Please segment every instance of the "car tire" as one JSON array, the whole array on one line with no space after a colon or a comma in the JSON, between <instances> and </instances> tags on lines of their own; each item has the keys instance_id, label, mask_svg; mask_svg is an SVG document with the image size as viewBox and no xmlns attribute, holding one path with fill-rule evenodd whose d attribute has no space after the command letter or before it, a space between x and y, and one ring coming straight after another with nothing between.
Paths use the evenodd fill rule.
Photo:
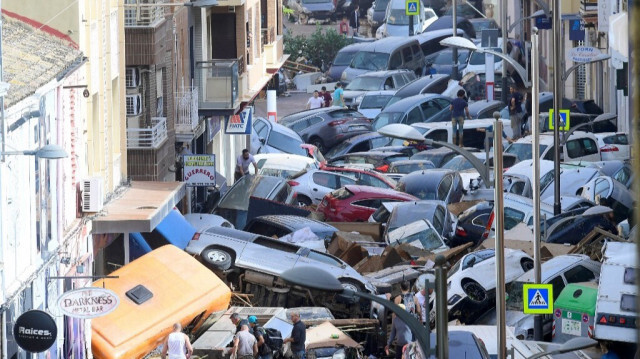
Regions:
<instances>
[{"instance_id":1,"label":"car tire","mask_svg":"<svg viewBox=\"0 0 640 359\"><path fill-rule=\"evenodd\" d=\"M347 279L339 279L340 283L342 284L343 288L351 290L355 292L355 291L362 292L364 291L364 287L358 282L353 280Z\"/></svg>"},{"instance_id":2,"label":"car tire","mask_svg":"<svg viewBox=\"0 0 640 359\"><path fill-rule=\"evenodd\" d=\"M472 280L463 283L462 288L465 293L472 302L477 303L483 303L487 301L488 297L486 290L478 283Z\"/></svg>"},{"instance_id":3,"label":"car tire","mask_svg":"<svg viewBox=\"0 0 640 359\"><path fill-rule=\"evenodd\" d=\"M534 265L534 262L531 260L527 258L523 258L521 261L521 266L524 272L528 272L528 271L533 269Z\"/></svg>"},{"instance_id":4,"label":"car tire","mask_svg":"<svg viewBox=\"0 0 640 359\"><path fill-rule=\"evenodd\" d=\"M320 153L324 153L325 151L326 150L323 142L322 139L321 139L317 137L314 137L308 142L312 145L316 147Z\"/></svg>"},{"instance_id":5,"label":"car tire","mask_svg":"<svg viewBox=\"0 0 640 359\"><path fill-rule=\"evenodd\" d=\"M298 195L297 197L298 205L301 206L309 206L312 204L312 200L306 196L302 195Z\"/></svg>"},{"instance_id":6,"label":"car tire","mask_svg":"<svg viewBox=\"0 0 640 359\"><path fill-rule=\"evenodd\" d=\"M212 247L204 250L201 255L202 260L208 264L218 269L222 270L226 270L230 269L233 261L231 253L228 250L216 247Z\"/></svg>"}]
</instances>

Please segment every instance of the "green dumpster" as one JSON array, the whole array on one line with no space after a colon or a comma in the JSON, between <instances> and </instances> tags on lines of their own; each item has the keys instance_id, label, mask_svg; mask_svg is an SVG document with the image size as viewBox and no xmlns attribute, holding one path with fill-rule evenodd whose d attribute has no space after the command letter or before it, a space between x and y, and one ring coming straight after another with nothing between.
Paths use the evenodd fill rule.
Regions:
<instances>
[{"instance_id":1,"label":"green dumpster","mask_svg":"<svg viewBox=\"0 0 640 359\"><path fill-rule=\"evenodd\" d=\"M593 334L595 311L598 291L597 283L582 283L568 284L562 291L554 303L554 320L552 330L552 342L563 343L570 339L577 337L587 337L591 338Z\"/></svg>"}]
</instances>

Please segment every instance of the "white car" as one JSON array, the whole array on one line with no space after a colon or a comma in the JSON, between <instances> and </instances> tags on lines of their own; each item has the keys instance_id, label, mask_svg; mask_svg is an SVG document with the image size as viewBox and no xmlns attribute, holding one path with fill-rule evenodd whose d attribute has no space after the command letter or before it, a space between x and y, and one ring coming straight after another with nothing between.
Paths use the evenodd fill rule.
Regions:
<instances>
[{"instance_id":1,"label":"white car","mask_svg":"<svg viewBox=\"0 0 640 359\"><path fill-rule=\"evenodd\" d=\"M373 119L380 113L382 109L393 96L397 90L380 90L378 91L372 91L366 92L362 98L358 107L358 112L359 112L369 119Z\"/></svg>"},{"instance_id":2,"label":"white car","mask_svg":"<svg viewBox=\"0 0 640 359\"><path fill-rule=\"evenodd\" d=\"M288 178L305 169L316 169L319 167L319 163L315 159L308 157L299 155L279 153L271 153L267 154L260 154L253 156L256 162L259 170L259 174L284 178ZM249 170L250 174L255 174L254 166L249 166Z\"/></svg>"},{"instance_id":3,"label":"white car","mask_svg":"<svg viewBox=\"0 0 640 359\"><path fill-rule=\"evenodd\" d=\"M486 71L485 54L478 51L474 51L469 57L466 68L462 72L463 76L469 73L485 73ZM502 73L502 60L498 57L494 55L494 73ZM492 48L486 48L500 53L502 53L502 40L500 37L498 40L498 47Z\"/></svg>"},{"instance_id":4,"label":"white car","mask_svg":"<svg viewBox=\"0 0 640 359\"><path fill-rule=\"evenodd\" d=\"M462 323L471 323L496 303L491 299L495 298L496 280L495 253L494 249L484 249L466 255L449 270L447 281L448 308L449 320L459 319ZM523 274L533 268L533 259L523 251L519 250L505 249L505 281L507 285ZM435 296L433 293L429 301L433 303L430 315L430 320L435 321Z\"/></svg>"},{"instance_id":5,"label":"white car","mask_svg":"<svg viewBox=\"0 0 640 359\"><path fill-rule=\"evenodd\" d=\"M605 133L593 133L597 139L598 145L600 149L602 160L625 160L630 159L630 145L627 134L619 132L618 133L612 132Z\"/></svg>"},{"instance_id":6,"label":"white car","mask_svg":"<svg viewBox=\"0 0 640 359\"><path fill-rule=\"evenodd\" d=\"M356 180L350 177L333 172L324 171L315 169L302 170L288 181L289 184L297 194L298 205L308 206L312 204L316 205L320 203L326 194L347 185L356 185Z\"/></svg>"},{"instance_id":7,"label":"white car","mask_svg":"<svg viewBox=\"0 0 640 359\"><path fill-rule=\"evenodd\" d=\"M307 151L300 146L305 143L296 132L284 126L260 117L253 117L252 130L250 137L250 154L255 155L261 153L287 153L307 156Z\"/></svg>"},{"instance_id":8,"label":"white car","mask_svg":"<svg viewBox=\"0 0 640 359\"><path fill-rule=\"evenodd\" d=\"M596 138L594 134L580 131L574 131L568 138L560 153L561 161L587 161L592 162L601 160L600 150ZM510 144L505 150L505 153L510 153L516 155L519 161L532 159L532 136L525 136ZM540 158L546 160L553 160L554 152L554 143L553 132L540 133L540 140L539 144L540 152Z\"/></svg>"},{"instance_id":9,"label":"white car","mask_svg":"<svg viewBox=\"0 0 640 359\"><path fill-rule=\"evenodd\" d=\"M394 229L386 234L386 240L389 245L394 246L392 245L406 244L435 253L443 252L450 248L445 244L443 239L437 231L429 221L425 219L422 219Z\"/></svg>"}]
</instances>

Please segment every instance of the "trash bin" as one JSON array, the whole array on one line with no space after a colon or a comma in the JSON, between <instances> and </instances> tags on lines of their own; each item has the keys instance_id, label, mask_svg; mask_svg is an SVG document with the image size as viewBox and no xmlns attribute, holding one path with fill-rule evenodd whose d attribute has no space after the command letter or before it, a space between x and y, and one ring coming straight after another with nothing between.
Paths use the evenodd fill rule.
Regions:
<instances>
[{"instance_id":1,"label":"trash bin","mask_svg":"<svg viewBox=\"0 0 640 359\"><path fill-rule=\"evenodd\" d=\"M577 337L593 337L594 321L597 296L597 283L578 283L576 284L568 284L562 291L554 303L554 320L552 330L552 342L559 343L563 343L570 339Z\"/></svg>"}]
</instances>

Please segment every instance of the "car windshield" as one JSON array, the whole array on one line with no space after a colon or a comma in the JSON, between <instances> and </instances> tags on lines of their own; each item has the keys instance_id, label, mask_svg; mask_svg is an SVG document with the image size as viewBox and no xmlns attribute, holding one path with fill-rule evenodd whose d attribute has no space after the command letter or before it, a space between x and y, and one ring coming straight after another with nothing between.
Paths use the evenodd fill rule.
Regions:
<instances>
[{"instance_id":1,"label":"car windshield","mask_svg":"<svg viewBox=\"0 0 640 359\"><path fill-rule=\"evenodd\" d=\"M526 283L516 281L511 284L508 288L506 305L506 309L512 311L523 311L523 285Z\"/></svg>"},{"instance_id":2,"label":"car windshield","mask_svg":"<svg viewBox=\"0 0 640 359\"><path fill-rule=\"evenodd\" d=\"M275 131L271 131L269 135L268 142L269 146L284 152L298 155L307 156L306 151L299 146L304 143L298 139L291 137Z\"/></svg>"},{"instance_id":3,"label":"car windshield","mask_svg":"<svg viewBox=\"0 0 640 359\"><path fill-rule=\"evenodd\" d=\"M442 166L441 168L454 170L457 171L461 171L473 168L473 165L465 158L461 156L456 156Z\"/></svg>"},{"instance_id":4,"label":"car windshield","mask_svg":"<svg viewBox=\"0 0 640 359\"><path fill-rule=\"evenodd\" d=\"M384 79L384 78L379 77L361 76L356 78L350 83L345 88L345 90L358 91L368 91L379 90Z\"/></svg>"},{"instance_id":5,"label":"car windshield","mask_svg":"<svg viewBox=\"0 0 640 359\"><path fill-rule=\"evenodd\" d=\"M378 11L382 10L386 10L389 0L376 0L374 10Z\"/></svg>"},{"instance_id":6,"label":"car windshield","mask_svg":"<svg viewBox=\"0 0 640 359\"><path fill-rule=\"evenodd\" d=\"M405 243L413 246L420 247L426 250L432 250L440 248L443 244L439 236L432 227L428 225L426 220L420 220L398 228L389 233L389 242L392 244L400 244Z\"/></svg>"},{"instance_id":7,"label":"car windshield","mask_svg":"<svg viewBox=\"0 0 640 359\"><path fill-rule=\"evenodd\" d=\"M379 109L383 107L387 103L391 97L390 95L368 95L363 98L361 103L358 109Z\"/></svg>"},{"instance_id":8,"label":"car windshield","mask_svg":"<svg viewBox=\"0 0 640 359\"><path fill-rule=\"evenodd\" d=\"M381 128L389 124L398 123L404 114L405 113L399 112L384 112L377 115L373 122L373 129L377 131Z\"/></svg>"},{"instance_id":9,"label":"car windshield","mask_svg":"<svg viewBox=\"0 0 640 359\"><path fill-rule=\"evenodd\" d=\"M423 162L415 162L417 163L402 164L393 166L390 171L392 173L398 173L407 174L415 171L434 168L434 166L427 164L429 163Z\"/></svg>"},{"instance_id":10,"label":"car windshield","mask_svg":"<svg viewBox=\"0 0 640 359\"><path fill-rule=\"evenodd\" d=\"M471 55L471 57L469 61L469 65L484 65L485 63L485 53L475 52ZM502 49L500 48L491 48L491 50L502 53ZM494 63L499 63L497 62L503 61L499 58L494 56Z\"/></svg>"},{"instance_id":11,"label":"car windshield","mask_svg":"<svg viewBox=\"0 0 640 359\"><path fill-rule=\"evenodd\" d=\"M409 17L406 13L406 11L403 7L402 9L391 9L389 13L387 20L387 24L392 25L409 25ZM414 24L418 23L419 16L414 16Z\"/></svg>"},{"instance_id":12,"label":"car windshield","mask_svg":"<svg viewBox=\"0 0 640 359\"><path fill-rule=\"evenodd\" d=\"M234 185L224 196L218 205L221 208L237 210L247 210L249 205L249 199L251 196L268 199L269 194L271 194L276 186L282 181L282 179L269 176L263 176L247 175L238 180Z\"/></svg>"},{"instance_id":13,"label":"car windshield","mask_svg":"<svg viewBox=\"0 0 640 359\"><path fill-rule=\"evenodd\" d=\"M347 66L350 64L354 57L357 52L353 51L342 51L338 52L332 64L332 65L337 66Z\"/></svg>"},{"instance_id":14,"label":"car windshield","mask_svg":"<svg viewBox=\"0 0 640 359\"><path fill-rule=\"evenodd\" d=\"M513 143L508 147L506 148L505 153L513 154L517 157L518 161L531 160L532 158L532 147L530 143ZM547 147L546 145L540 145L540 153L542 154Z\"/></svg>"},{"instance_id":15,"label":"car windshield","mask_svg":"<svg viewBox=\"0 0 640 359\"><path fill-rule=\"evenodd\" d=\"M452 50L444 50L439 52L433 62L434 64L443 65L452 65ZM465 62L468 55L468 50L458 50L458 62L461 63Z\"/></svg>"},{"instance_id":16,"label":"car windshield","mask_svg":"<svg viewBox=\"0 0 640 359\"><path fill-rule=\"evenodd\" d=\"M389 58L389 54L385 53L366 52L362 51L362 52L357 53L351 63L351 67L358 69L368 70L372 71L383 70L386 66L388 62Z\"/></svg>"}]
</instances>

